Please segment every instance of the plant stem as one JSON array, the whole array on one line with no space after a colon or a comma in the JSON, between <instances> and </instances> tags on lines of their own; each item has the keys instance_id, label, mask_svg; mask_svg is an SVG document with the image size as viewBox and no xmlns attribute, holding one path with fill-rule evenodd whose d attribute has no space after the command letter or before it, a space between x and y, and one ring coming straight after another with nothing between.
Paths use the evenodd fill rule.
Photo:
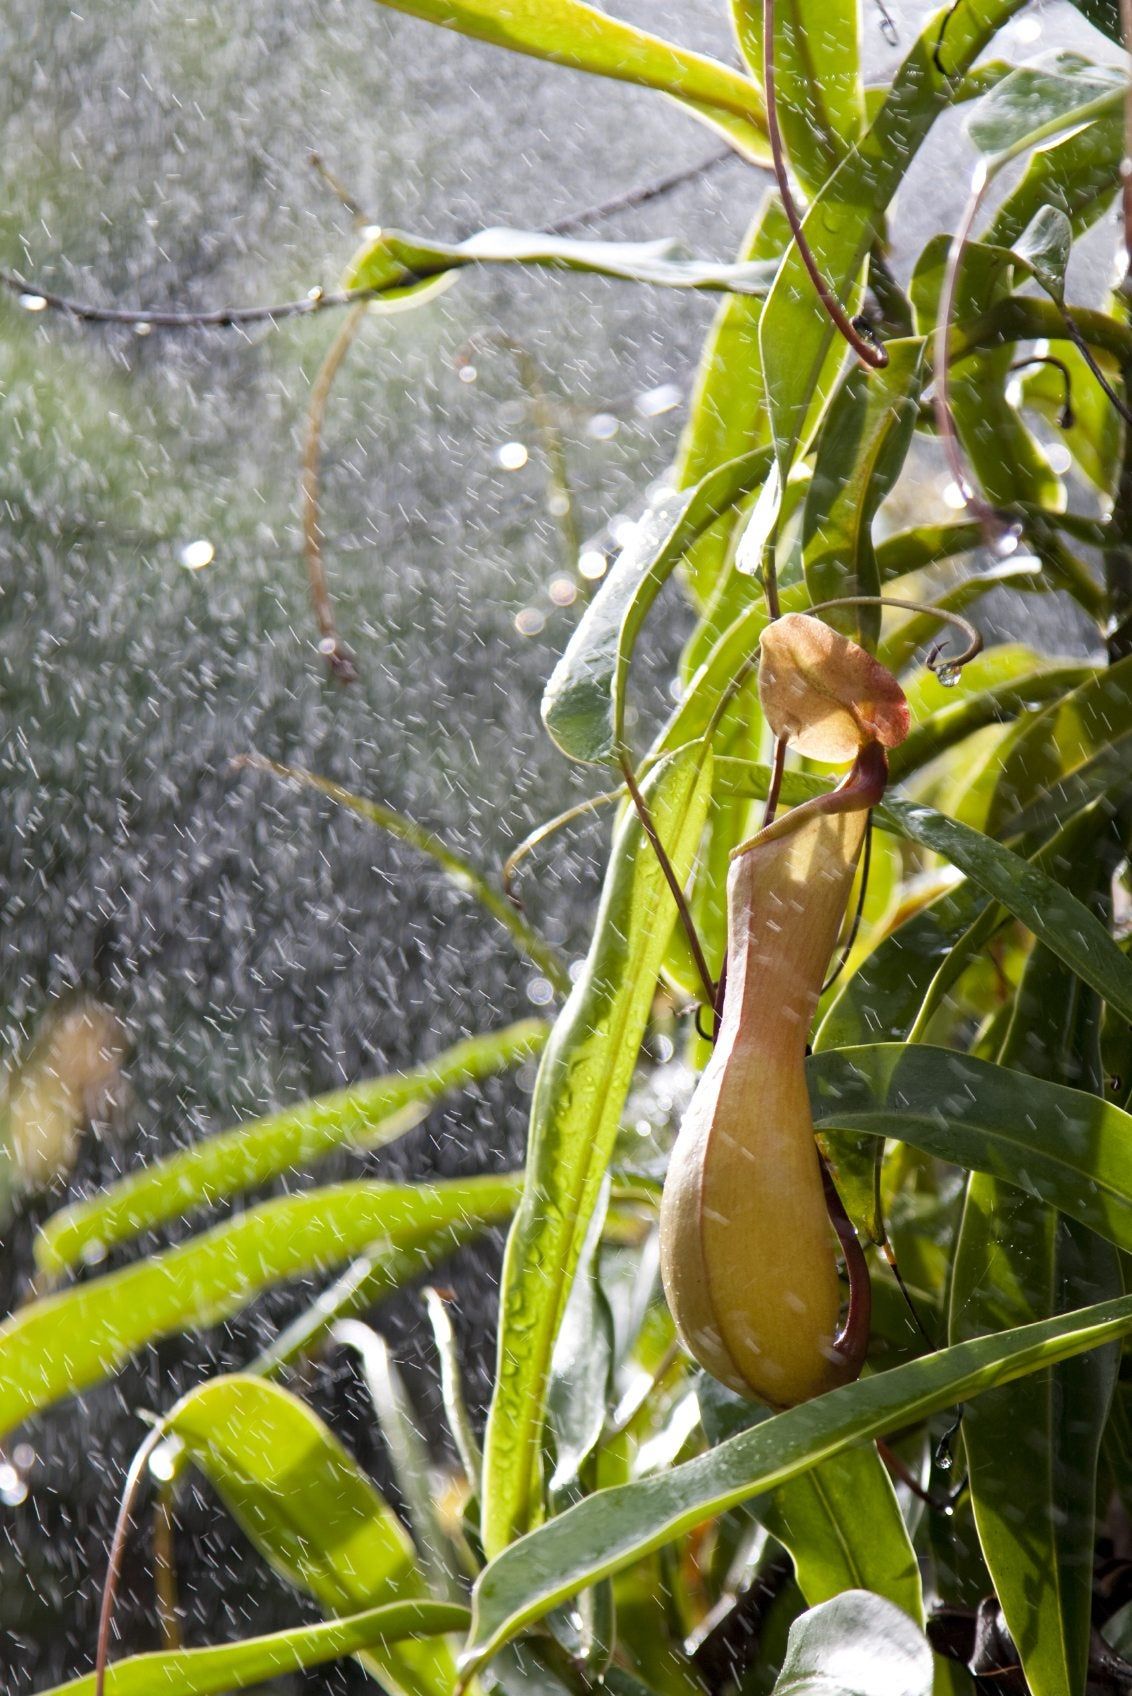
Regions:
<instances>
[{"instance_id":1,"label":"plant stem","mask_svg":"<svg viewBox=\"0 0 1132 1696\"><path fill-rule=\"evenodd\" d=\"M884 348L862 335L832 291L818 266L804 233L803 222L793 195L777 113L774 42L775 26L775 0L763 0L763 73L767 128L776 178L783 207L801 258L820 303L837 330L864 366L874 370L888 365L888 356Z\"/></svg>"}]
</instances>

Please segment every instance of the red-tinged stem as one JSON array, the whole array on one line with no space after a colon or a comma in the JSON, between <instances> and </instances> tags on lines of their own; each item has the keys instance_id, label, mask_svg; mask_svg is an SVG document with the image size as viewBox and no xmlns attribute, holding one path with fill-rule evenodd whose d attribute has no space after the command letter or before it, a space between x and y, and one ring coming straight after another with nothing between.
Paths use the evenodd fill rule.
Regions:
<instances>
[{"instance_id":1,"label":"red-tinged stem","mask_svg":"<svg viewBox=\"0 0 1132 1696\"><path fill-rule=\"evenodd\" d=\"M768 136L776 178L784 210L800 255L821 305L842 337L847 342L863 365L871 369L883 369L889 362L887 351L860 332L830 288L818 265L805 236L802 219L793 195L777 113L774 45L775 13L774 0L763 0L763 74Z\"/></svg>"},{"instance_id":2,"label":"red-tinged stem","mask_svg":"<svg viewBox=\"0 0 1132 1696\"><path fill-rule=\"evenodd\" d=\"M845 1369L848 1382L859 1375L867 1351L871 1329L871 1281L866 1258L825 1161L819 1156L826 1207L831 1222L840 1242L849 1283L849 1303L844 1324L834 1340L833 1351L839 1365Z\"/></svg>"}]
</instances>

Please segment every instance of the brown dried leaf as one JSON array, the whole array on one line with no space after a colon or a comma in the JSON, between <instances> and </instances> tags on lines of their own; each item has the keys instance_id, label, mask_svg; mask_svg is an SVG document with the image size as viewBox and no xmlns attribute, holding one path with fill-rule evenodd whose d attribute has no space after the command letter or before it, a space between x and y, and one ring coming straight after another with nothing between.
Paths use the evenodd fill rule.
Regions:
<instances>
[{"instance_id":1,"label":"brown dried leaf","mask_svg":"<svg viewBox=\"0 0 1132 1696\"><path fill-rule=\"evenodd\" d=\"M859 646L810 614L787 614L769 625L762 635L760 650L759 693L763 710L775 736L784 738L797 753L823 762L840 763L851 759L871 740L888 749L903 741L909 730L909 708L902 688L891 672Z\"/></svg>"}]
</instances>

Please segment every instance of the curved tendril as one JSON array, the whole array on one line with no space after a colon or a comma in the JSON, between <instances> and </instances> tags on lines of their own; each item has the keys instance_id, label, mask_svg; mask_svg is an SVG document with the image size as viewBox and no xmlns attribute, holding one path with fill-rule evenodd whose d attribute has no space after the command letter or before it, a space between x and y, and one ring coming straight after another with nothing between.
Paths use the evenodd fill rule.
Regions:
<instances>
[{"instance_id":1,"label":"curved tendril","mask_svg":"<svg viewBox=\"0 0 1132 1696\"><path fill-rule=\"evenodd\" d=\"M126 1540L132 1525L133 1506L150 1456L166 1434L164 1421L156 1424L136 1451L128 1469L109 1552L100 1608L94 1674L94 1696L104 1696L111 1627Z\"/></svg>"},{"instance_id":2,"label":"curved tendril","mask_svg":"<svg viewBox=\"0 0 1132 1696\"><path fill-rule=\"evenodd\" d=\"M660 864L666 882L673 897L708 1004L714 1005L716 988L687 898L661 840L649 806L639 786L630 756L623 749L620 754L620 762L628 792L642 827Z\"/></svg>"},{"instance_id":3,"label":"curved tendril","mask_svg":"<svg viewBox=\"0 0 1132 1696\"><path fill-rule=\"evenodd\" d=\"M861 927L871 866L873 819L871 810L866 826L861 863L861 869L857 899L850 928L842 947L837 964L822 986L822 996L834 985L845 970Z\"/></svg>"},{"instance_id":4,"label":"curved tendril","mask_svg":"<svg viewBox=\"0 0 1132 1696\"><path fill-rule=\"evenodd\" d=\"M944 653L937 642L924 662L933 673L958 671L973 659L983 650L983 637L969 620L954 612L936 605L902 598L881 596L849 596L831 599L804 609L810 615L846 606L876 605L882 608L892 607L927 615L952 625L965 635L967 646L957 654Z\"/></svg>"},{"instance_id":5,"label":"curved tendril","mask_svg":"<svg viewBox=\"0 0 1132 1696\"><path fill-rule=\"evenodd\" d=\"M501 868L501 882L504 894L517 910L523 911L523 903L514 886L520 865L531 853L564 827L580 817L624 796L626 791L623 785L615 789L587 798L537 826L508 855Z\"/></svg>"},{"instance_id":6,"label":"curved tendril","mask_svg":"<svg viewBox=\"0 0 1132 1696\"><path fill-rule=\"evenodd\" d=\"M763 0L763 75L768 134L775 174L784 210L795 242L818 299L829 318L864 366L873 369L883 368L889 363L887 351L868 332L863 333L835 296L821 271L805 237L802 220L792 192L777 113L774 49L775 0Z\"/></svg>"},{"instance_id":7,"label":"curved tendril","mask_svg":"<svg viewBox=\"0 0 1132 1696\"><path fill-rule=\"evenodd\" d=\"M852 1378L858 1377L867 1351L871 1329L872 1288L867 1260L824 1158L818 1153L827 1213L840 1242L849 1284L849 1302L845 1320L832 1345L832 1353L838 1366L845 1368Z\"/></svg>"}]
</instances>

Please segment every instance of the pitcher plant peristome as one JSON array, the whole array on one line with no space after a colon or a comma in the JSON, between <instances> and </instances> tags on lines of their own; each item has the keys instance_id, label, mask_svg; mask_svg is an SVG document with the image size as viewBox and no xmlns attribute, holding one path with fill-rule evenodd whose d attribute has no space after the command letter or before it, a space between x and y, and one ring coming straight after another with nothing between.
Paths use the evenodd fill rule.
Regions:
<instances>
[{"instance_id":1,"label":"pitcher plant peristome","mask_svg":"<svg viewBox=\"0 0 1132 1696\"><path fill-rule=\"evenodd\" d=\"M868 1279L855 1279L846 1326L838 1333L840 1297L832 1216L839 1211L834 1194L828 1204L804 1075L808 1036L846 911L872 807L882 799L888 774L885 751L907 735L908 707L897 679L861 648L809 615L788 615L767 628L761 642L759 690L764 712L775 735L814 759L854 762L840 786L781 816L733 852L728 884L727 984L717 1042L682 1123L666 1179L661 1210L661 1263L664 1288L681 1336L699 1363L731 1389L783 1408L857 1377L868 1341Z\"/></svg>"}]
</instances>

